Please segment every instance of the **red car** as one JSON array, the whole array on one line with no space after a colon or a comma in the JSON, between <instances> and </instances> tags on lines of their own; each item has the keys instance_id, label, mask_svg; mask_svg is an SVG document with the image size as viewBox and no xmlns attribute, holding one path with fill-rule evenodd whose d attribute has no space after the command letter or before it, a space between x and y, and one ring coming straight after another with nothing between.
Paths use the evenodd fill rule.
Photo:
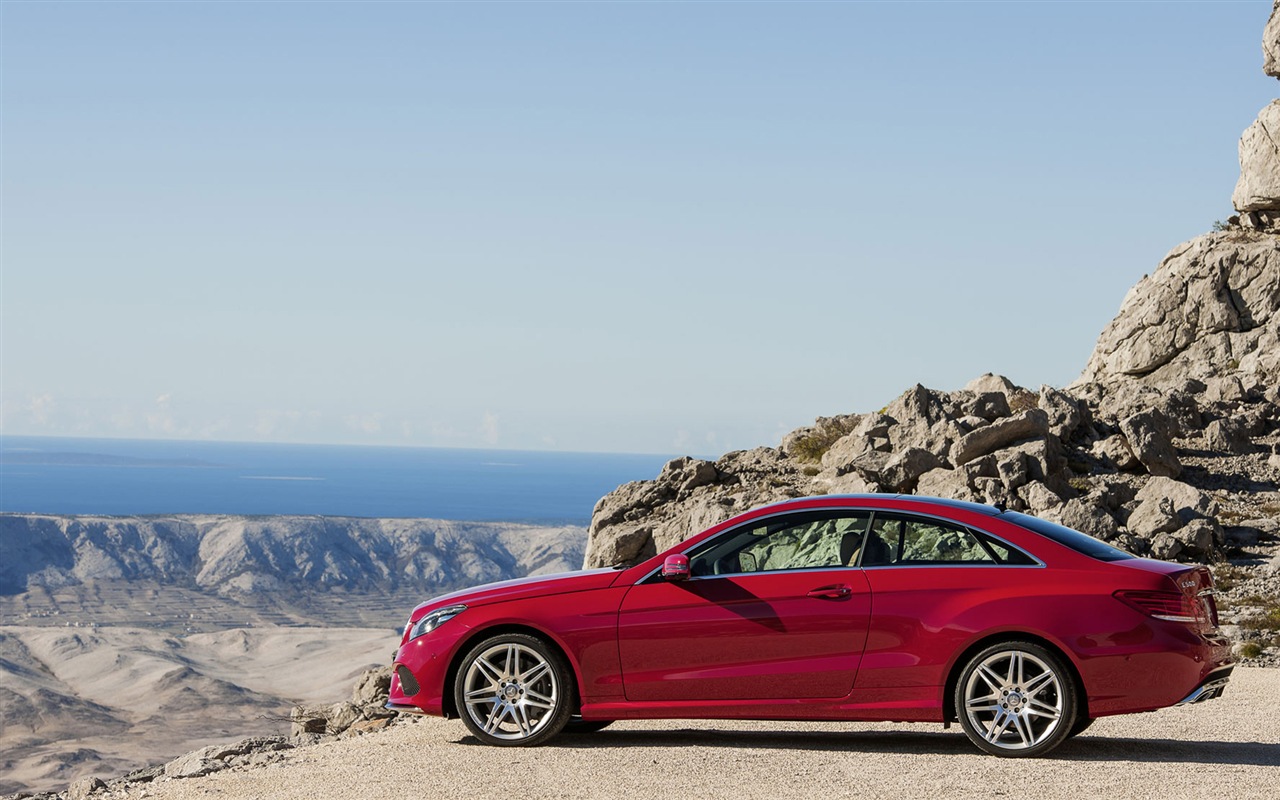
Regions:
<instances>
[{"instance_id":1,"label":"red car","mask_svg":"<svg viewBox=\"0 0 1280 800\"><path fill-rule=\"evenodd\" d=\"M496 745L537 745L564 731L595 731L615 720L649 718L848 720L958 723L977 748L1002 756L1039 756L1084 730L1094 718L1197 702L1220 696L1233 666L1229 641L1219 632L1210 570L1135 557L1081 533L1031 516L985 505L913 496L864 495L803 498L753 510L711 528L634 566L500 582L438 597L414 609L396 655L389 708L461 719L481 742Z\"/></svg>"}]
</instances>

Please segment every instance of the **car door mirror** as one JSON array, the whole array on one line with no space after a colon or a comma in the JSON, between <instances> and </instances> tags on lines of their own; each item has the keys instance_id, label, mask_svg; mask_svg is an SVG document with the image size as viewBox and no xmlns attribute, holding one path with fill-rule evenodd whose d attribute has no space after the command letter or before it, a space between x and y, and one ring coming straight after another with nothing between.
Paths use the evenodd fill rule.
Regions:
<instances>
[{"instance_id":1,"label":"car door mirror","mask_svg":"<svg viewBox=\"0 0 1280 800\"><path fill-rule=\"evenodd\" d=\"M669 581L679 581L688 580L690 573L690 566L688 556L683 554L674 554L666 557L660 574L663 579Z\"/></svg>"}]
</instances>

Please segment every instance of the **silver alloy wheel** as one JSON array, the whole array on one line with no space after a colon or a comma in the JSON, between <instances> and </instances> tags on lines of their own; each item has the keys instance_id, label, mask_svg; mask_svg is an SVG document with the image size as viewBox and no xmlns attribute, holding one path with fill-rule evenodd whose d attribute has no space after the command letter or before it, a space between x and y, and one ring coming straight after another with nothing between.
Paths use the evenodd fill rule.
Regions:
<instances>
[{"instance_id":1,"label":"silver alloy wheel","mask_svg":"<svg viewBox=\"0 0 1280 800\"><path fill-rule=\"evenodd\" d=\"M559 701L559 688L555 669L544 657L530 647L516 643L502 643L484 650L472 660L467 669L464 686L466 711L472 721L487 735L504 740L521 740L533 736L552 716Z\"/></svg>"},{"instance_id":2,"label":"silver alloy wheel","mask_svg":"<svg viewBox=\"0 0 1280 800\"><path fill-rule=\"evenodd\" d=\"M971 670L964 689L964 711L970 726L992 747L1008 750L1025 750L1048 740L1058 729L1063 718L1065 700L1062 679L1053 667L1037 656L1020 649L996 651Z\"/></svg>"}]
</instances>

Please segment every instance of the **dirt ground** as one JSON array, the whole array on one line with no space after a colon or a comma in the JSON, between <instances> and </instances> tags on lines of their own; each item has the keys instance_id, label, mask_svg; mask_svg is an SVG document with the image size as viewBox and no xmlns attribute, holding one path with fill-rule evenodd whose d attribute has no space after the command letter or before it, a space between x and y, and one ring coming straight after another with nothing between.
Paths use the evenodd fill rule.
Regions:
<instances>
[{"instance_id":1,"label":"dirt ground","mask_svg":"<svg viewBox=\"0 0 1280 800\"><path fill-rule=\"evenodd\" d=\"M1098 720L1091 729L1043 759L1005 759L979 754L956 726L843 723L706 722L672 721L620 723L596 734L561 737L536 749L482 747L457 720L418 719L357 738L288 751L277 764L225 771L197 779L161 781L114 795L118 797L184 800L188 798L360 798L364 797L489 798L652 798L656 797L797 798L943 798L969 796L1051 798L1275 798L1280 784L1280 669L1239 668L1224 698L1193 706Z\"/></svg>"}]
</instances>

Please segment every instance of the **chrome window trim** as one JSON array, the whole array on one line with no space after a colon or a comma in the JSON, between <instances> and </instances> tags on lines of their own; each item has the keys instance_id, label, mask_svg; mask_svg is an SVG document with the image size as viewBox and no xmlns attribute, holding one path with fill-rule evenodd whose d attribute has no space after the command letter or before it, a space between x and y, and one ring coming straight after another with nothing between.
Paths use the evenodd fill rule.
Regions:
<instances>
[{"instance_id":1,"label":"chrome window trim","mask_svg":"<svg viewBox=\"0 0 1280 800\"><path fill-rule=\"evenodd\" d=\"M922 512L850 506L846 507L811 509L788 509L759 517L723 531L708 541L714 541L739 531L744 527L780 517L827 511L832 512L869 513L873 516L867 530L874 526L876 514L896 515L933 520L990 538L1013 551L1019 552L1033 560L1035 564L1004 564L985 562L966 562L927 564L896 564L857 566L850 567L846 565L786 570L767 570L745 573L728 573L706 576L691 576L686 580L697 581L729 577L783 573L816 572L829 572L835 570L963 568L993 568L1008 569L1012 568L1035 569L1045 568L1046 564L1033 554L984 529L961 523L939 515ZM646 584L662 570L661 564L633 583L632 587ZM676 552L687 556L691 547ZM1031 534L1038 535L1033 531L1019 527Z\"/></svg>"}]
</instances>

